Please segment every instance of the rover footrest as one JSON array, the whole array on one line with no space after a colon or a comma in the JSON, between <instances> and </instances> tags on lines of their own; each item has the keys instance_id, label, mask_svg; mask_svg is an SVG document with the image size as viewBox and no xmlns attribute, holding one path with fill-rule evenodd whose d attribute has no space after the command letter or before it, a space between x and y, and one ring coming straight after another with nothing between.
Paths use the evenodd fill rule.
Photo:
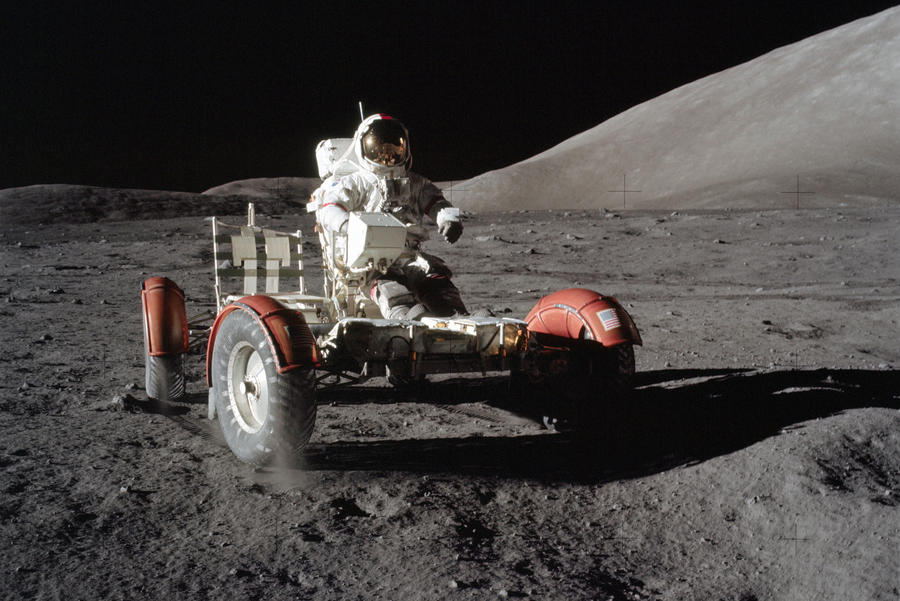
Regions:
<instances>
[{"instance_id":1,"label":"rover footrest","mask_svg":"<svg viewBox=\"0 0 900 601\"><path fill-rule=\"evenodd\" d=\"M417 373L439 373L507 369L509 360L519 357L527 347L528 333L525 321L507 318L485 317L459 317L455 318L424 318L420 321L349 318L337 323L328 334L320 338L319 345L326 363L342 361L351 358L360 365L374 362L391 363L400 359L408 359Z\"/></svg>"}]
</instances>

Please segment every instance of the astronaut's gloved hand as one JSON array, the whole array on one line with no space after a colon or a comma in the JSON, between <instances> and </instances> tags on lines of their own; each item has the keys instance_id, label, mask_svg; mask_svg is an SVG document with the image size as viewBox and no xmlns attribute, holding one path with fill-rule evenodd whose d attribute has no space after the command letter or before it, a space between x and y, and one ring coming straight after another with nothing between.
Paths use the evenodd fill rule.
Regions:
<instances>
[{"instance_id":1,"label":"astronaut's gloved hand","mask_svg":"<svg viewBox=\"0 0 900 601\"><path fill-rule=\"evenodd\" d=\"M459 209L452 207L445 207L439 211L436 217L436 221L439 232L446 241L452 244L458 240L463 230L463 227L459 217Z\"/></svg>"},{"instance_id":2,"label":"astronaut's gloved hand","mask_svg":"<svg viewBox=\"0 0 900 601\"><path fill-rule=\"evenodd\" d=\"M446 241L451 244L455 243L458 240L462 233L463 229L462 223L458 221L447 221L439 227L439 232Z\"/></svg>"}]
</instances>

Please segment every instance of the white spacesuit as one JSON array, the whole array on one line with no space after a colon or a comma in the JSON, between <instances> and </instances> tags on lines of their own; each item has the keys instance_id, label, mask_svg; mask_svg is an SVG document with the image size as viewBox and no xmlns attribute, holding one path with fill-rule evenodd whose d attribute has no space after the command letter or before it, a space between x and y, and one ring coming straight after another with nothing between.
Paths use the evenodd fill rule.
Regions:
<instances>
[{"instance_id":1,"label":"white spacesuit","mask_svg":"<svg viewBox=\"0 0 900 601\"><path fill-rule=\"evenodd\" d=\"M463 231L458 209L453 208L436 186L426 178L408 170L411 160L408 133L402 123L386 115L378 114L366 118L358 128L352 141L352 159L344 160L312 195L318 206L316 213L318 225L334 232L346 231L350 211L388 212L407 225L407 247L414 251L409 257L399 259L383 274L377 273L369 285L372 298L387 319L416 319L425 315L442 316L467 313L458 291L450 280L452 273L442 260L419 250L429 234L422 224L426 216L435 223L444 239L452 245Z\"/></svg>"}]
</instances>

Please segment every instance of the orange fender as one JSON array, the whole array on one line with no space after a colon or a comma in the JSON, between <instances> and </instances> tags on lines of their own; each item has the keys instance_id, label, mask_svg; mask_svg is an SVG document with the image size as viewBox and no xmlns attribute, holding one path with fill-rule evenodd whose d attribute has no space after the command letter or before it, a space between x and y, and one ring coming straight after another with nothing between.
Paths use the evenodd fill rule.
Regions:
<instances>
[{"instance_id":1,"label":"orange fender","mask_svg":"<svg viewBox=\"0 0 900 601\"><path fill-rule=\"evenodd\" d=\"M189 343L184 293L173 281L163 277L152 277L143 281L141 294L146 351L149 356L162 356L187 352Z\"/></svg>"},{"instance_id":2,"label":"orange fender","mask_svg":"<svg viewBox=\"0 0 900 601\"><path fill-rule=\"evenodd\" d=\"M607 347L628 343L642 345L642 340L632 318L616 299L587 289L577 288L561 290L541 298L528 314L526 320L529 331L541 334L547 334L561 338L594 340Z\"/></svg>"},{"instance_id":3,"label":"orange fender","mask_svg":"<svg viewBox=\"0 0 900 601\"><path fill-rule=\"evenodd\" d=\"M319 365L318 351L314 337L302 313L288 308L270 297L263 295L254 295L242 298L226 306L218 315L211 329L207 350L206 362L207 372L207 386L212 387L211 371L213 352L219 327L226 316L233 311L242 310L250 314L264 332L274 358L277 371L283 373L291 369L315 367Z\"/></svg>"}]
</instances>

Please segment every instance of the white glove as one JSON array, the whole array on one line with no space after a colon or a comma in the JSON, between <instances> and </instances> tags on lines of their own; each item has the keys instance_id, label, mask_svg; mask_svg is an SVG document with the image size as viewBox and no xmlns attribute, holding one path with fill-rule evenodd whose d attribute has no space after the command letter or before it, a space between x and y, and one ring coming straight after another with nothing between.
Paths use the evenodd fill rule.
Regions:
<instances>
[{"instance_id":1,"label":"white glove","mask_svg":"<svg viewBox=\"0 0 900 601\"><path fill-rule=\"evenodd\" d=\"M459 218L459 209L454 207L445 207L439 211L436 217L436 221L439 232L446 241L452 244L458 240L463 230L463 226Z\"/></svg>"}]
</instances>

